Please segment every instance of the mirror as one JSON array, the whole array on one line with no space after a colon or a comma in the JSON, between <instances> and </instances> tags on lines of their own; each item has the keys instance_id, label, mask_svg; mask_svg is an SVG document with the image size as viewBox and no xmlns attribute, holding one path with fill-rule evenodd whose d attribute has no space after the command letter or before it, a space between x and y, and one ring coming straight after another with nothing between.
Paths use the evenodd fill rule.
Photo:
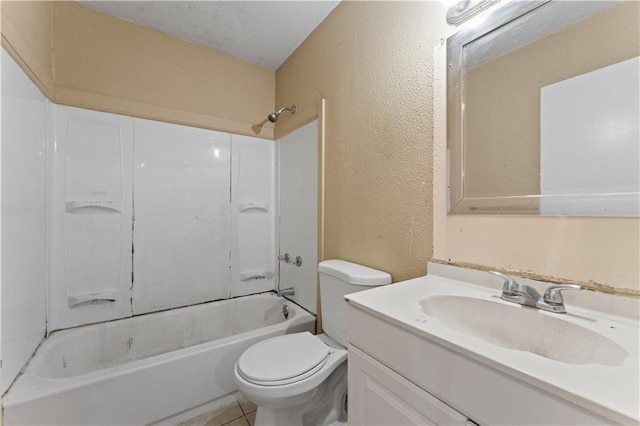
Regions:
<instances>
[{"instance_id":1,"label":"mirror","mask_svg":"<svg viewBox=\"0 0 640 426\"><path fill-rule=\"evenodd\" d=\"M489 15L481 22L458 33L447 40L447 128L450 214L506 214L640 217L640 2L633 1L511 1Z\"/></svg>"}]
</instances>

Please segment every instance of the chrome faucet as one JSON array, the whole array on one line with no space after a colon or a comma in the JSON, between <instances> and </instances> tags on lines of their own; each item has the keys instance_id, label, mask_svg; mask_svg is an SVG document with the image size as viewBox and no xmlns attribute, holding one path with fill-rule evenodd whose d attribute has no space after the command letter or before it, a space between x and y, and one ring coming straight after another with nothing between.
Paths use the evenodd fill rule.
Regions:
<instances>
[{"instance_id":1,"label":"chrome faucet","mask_svg":"<svg viewBox=\"0 0 640 426\"><path fill-rule=\"evenodd\" d=\"M543 296L536 306L540 309L558 313L566 313L566 310L561 292L565 290L582 290L582 286L575 284L565 284L561 285L553 285L547 288Z\"/></svg>"},{"instance_id":2,"label":"chrome faucet","mask_svg":"<svg viewBox=\"0 0 640 426\"><path fill-rule=\"evenodd\" d=\"M294 296L295 292L294 286L289 288L282 289L277 289L276 292L277 296Z\"/></svg>"},{"instance_id":3,"label":"chrome faucet","mask_svg":"<svg viewBox=\"0 0 640 426\"><path fill-rule=\"evenodd\" d=\"M555 313L566 313L566 310L561 292L569 289L581 290L582 286L574 284L553 285L547 288L542 297L536 289L531 286L517 283L516 280L509 276L495 271L488 271L492 274L501 277L504 281L501 298L507 301L524 305Z\"/></svg>"},{"instance_id":4,"label":"chrome faucet","mask_svg":"<svg viewBox=\"0 0 640 426\"><path fill-rule=\"evenodd\" d=\"M511 277L496 271L489 271L489 273L503 278L504 282L501 298L507 301L531 307L536 307L537 303L540 298L540 294L537 290L530 286L517 283L516 280Z\"/></svg>"}]
</instances>

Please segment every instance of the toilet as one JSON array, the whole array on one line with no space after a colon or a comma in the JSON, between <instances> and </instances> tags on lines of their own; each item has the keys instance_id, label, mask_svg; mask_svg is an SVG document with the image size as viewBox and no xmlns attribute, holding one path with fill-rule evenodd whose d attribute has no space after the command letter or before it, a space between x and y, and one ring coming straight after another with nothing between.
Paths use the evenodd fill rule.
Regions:
<instances>
[{"instance_id":1,"label":"toilet","mask_svg":"<svg viewBox=\"0 0 640 426\"><path fill-rule=\"evenodd\" d=\"M331 425L346 424L347 362L347 305L344 295L391 283L391 277L388 273L341 260L326 260L318 265L320 285L321 308L324 333L316 336L308 332L283 335L262 341L248 348L240 357L235 366L235 378L239 391L257 406L255 426L276 425Z\"/></svg>"}]
</instances>

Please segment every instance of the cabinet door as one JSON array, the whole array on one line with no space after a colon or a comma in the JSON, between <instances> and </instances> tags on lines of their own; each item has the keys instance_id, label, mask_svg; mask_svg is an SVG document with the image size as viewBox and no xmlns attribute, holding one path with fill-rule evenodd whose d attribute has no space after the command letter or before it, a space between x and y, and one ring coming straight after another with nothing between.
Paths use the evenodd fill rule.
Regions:
<instances>
[{"instance_id":1,"label":"cabinet door","mask_svg":"<svg viewBox=\"0 0 640 426\"><path fill-rule=\"evenodd\" d=\"M348 388L349 404L349 425L466 425L468 418L463 415L406 379L364 353L353 346L349 346L349 356L348 360L349 368Z\"/></svg>"}]
</instances>

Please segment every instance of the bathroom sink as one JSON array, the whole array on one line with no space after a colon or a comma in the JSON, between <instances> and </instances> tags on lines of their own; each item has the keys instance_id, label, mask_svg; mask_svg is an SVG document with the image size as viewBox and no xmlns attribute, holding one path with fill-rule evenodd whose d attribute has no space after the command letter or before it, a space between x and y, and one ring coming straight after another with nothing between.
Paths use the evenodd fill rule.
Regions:
<instances>
[{"instance_id":1,"label":"bathroom sink","mask_svg":"<svg viewBox=\"0 0 640 426\"><path fill-rule=\"evenodd\" d=\"M562 319L560 315L544 313L536 309L504 303L499 299L495 301L471 297L448 295L429 297L420 301L422 312L439 320L441 324L453 330L465 333L504 348L532 353L548 359L571 364L598 364L610 366L620 366L628 354L625 349L610 339L592 330Z\"/></svg>"}]
</instances>

